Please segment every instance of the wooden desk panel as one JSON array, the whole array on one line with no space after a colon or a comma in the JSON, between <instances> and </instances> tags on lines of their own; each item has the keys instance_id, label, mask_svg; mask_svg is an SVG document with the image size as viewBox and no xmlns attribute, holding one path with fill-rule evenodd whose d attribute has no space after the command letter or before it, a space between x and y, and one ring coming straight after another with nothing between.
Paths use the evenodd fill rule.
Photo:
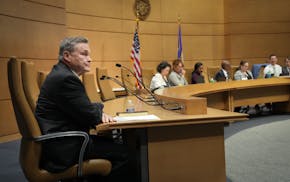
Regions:
<instances>
[{"instance_id":1,"label":"wooden desk panel","mask_svg":"<svg viewBox=\"0 0 290 182\"><path fill-rule=\"evenodd\" d=\"M226 178L225 167L224 138L224 125L234 121L238 121L247 120L247 115L243 114L230 112L211 108L207 108L207 114L192 115L188 115L163 109L159 106L150 106L145 104L132 96L116 99L105 102L104 112L115 116L115 112L124 112L127 99L131 99L135 104L136 111L146 110L151 114L156 114L161 120L147 121L133 121L110 123L105 123L97 126L97 130L119 129L123 129L124 133L133 133L139 131L137 142L131 143L130 148L134 149L138 148L140 153L141 170L141 182L191 181L208 182L208 181L225 182ZM126 135L132 141L136 135ZM140 144L136 147L136 143Z\"/></svg>"},{"instance_id":2,"label":"wooden desk panel","mask_svg":"<svg viewBox=\"0 0 290 182\"><path fill-rule=\"evenodd\" d=\"M150 182L159 182L178 181L191 182L189 181L207 182L211 181L218 182L226 182L225 162L224 139L224 125L220 122L215 124L206 124L185 126L159 127L148 129L148 148L149 170L149 176Z\"/></svg>"},{"instance_id":3,"label":"wooden desk panel","mask_svg":"<svg viewBox=\"0 0 290 182\"><path fill-rule=\"evenodd\" d=\"M187 99L191 99L194 97L198 97L207 98L207 106L215 108L224 110L233 111L234 107L241 106L252 105L271 102L273 103L280 102L284 102L285 107L280 107L283 111L290 112L290 77L281 77L279 78L263 79L240 81L233 81L213 83L203 84L198 84L176 87L160 89L155 92L160 98L171 97L177 100L180 99L186 100Z\"/></svg>"}]
</instances>

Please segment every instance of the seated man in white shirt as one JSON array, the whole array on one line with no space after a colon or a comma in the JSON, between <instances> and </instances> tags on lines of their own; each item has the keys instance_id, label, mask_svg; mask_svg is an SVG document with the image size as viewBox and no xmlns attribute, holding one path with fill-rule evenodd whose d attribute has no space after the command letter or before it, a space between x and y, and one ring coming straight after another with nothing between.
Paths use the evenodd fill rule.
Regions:
<instances>
[{"instance_id":1,"label":"seated man in white shirt","mask_svg":"<svg viewBox=\"0 0 290 182\"><path fill-rule=\"evenodd\" d=\"M275 77L279 77L282 72L282 68L281 66L277 64L278 60L277 56L273 54L272 53L269 57L269 60L270 64L265 67L264 72L264 78L269 78L274 76Z\"/></svg>"}]
</instances>

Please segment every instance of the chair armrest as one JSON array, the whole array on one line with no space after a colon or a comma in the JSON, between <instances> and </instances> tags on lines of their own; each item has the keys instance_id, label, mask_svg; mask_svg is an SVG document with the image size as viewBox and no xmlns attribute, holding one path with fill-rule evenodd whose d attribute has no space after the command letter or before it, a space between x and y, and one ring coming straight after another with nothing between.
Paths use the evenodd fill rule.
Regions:
<instances>
[{"instance_id":1,"label":"chair armrest","mask_svg":"<svg viewBox=\"0 0 290 182\"><path fill-rule=\"evenodd\" d=\"M89 136L86 132L78 131L68 131L66 132L60 132L43 135L36 137L33 140L37 142L40 142L48 140L57 138L70 137L83 137L84 139L84 140L81 147L79 155L78 163L78 167L77 172L78 177L81 177L82 175L82 168L84 156L84 153L87 145L89 141Z\"/></svg>"}]
</instances>

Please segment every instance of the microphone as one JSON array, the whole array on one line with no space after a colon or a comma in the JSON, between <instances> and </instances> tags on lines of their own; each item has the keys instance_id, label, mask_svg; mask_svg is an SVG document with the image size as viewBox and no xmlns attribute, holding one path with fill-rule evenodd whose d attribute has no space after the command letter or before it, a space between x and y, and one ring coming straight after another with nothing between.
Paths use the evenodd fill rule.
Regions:
<instances>
[{"instance_id":1,"label":"microphone","mask_svg":"<svg viewBox=\"0 0 290 182\"><path fill-rule=\"evenodd\" d=\"M176 106L170 107L168 108L164 106L169 105L169 103L163 103L157 99L155 95L145 86L144 82L137 77L133 71L125 66L120 65L122 64L116 63L116 65L115 66L125 70L129 71L144 88L152 97L155 101L159 105L163 108L167 110L179 110L183 108L183 106ZM175 105L179 103L171 103Z\"/></svg>"},{"instance_id":2,"label":"microphone","mask_svg":"<svg viewBox=\"0 0 290 182\"><path fill-rule=\"evenodd\" d=\"M154 99L155 101L161 105L161 104L160 102L150 90L151 89L149 89L145 86L144 82L137 77L133 71L125 66L122 66L122 65L118 63L114 66L121 68L122 69L124 69L130 72L143 87ZM128 74L127 77L129 76Z\"/></svg>"},{"instance_id":3,"label":"microphone","mask_svg":"<svg viewBox=\"0 0 290 182\"><path fill-rule=\"evenodd\" d=\"M140 96L133 91L131 90L125 85L117 79L109 76L102 75L100 79L101 80L110 80L114 82L120 86L126 89L129 93L133 95L143 102L149 105L157 105L153 103L152 104L152 100L151 102L147 100L147 101L145 100ZM157 103L158 105L160 104L158 103Z\"/></svg>"}]
</instances>

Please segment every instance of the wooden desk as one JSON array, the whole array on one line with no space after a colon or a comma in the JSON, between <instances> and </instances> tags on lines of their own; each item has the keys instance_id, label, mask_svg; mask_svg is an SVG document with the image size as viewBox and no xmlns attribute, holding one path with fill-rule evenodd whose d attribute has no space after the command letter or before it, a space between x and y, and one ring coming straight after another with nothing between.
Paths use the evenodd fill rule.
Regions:
<instances>
[{"instance_id":1,"label":"wooden desk","mask_svg":"<svg viewBox=\"0 0 290 182\"><path fill-rule=\"evenodd\" d=\"M125 110L125 103L128 98L133 100L137 111L145 110L152 114L157 115L162 120L150 121L131 121L98 125L97 130L117 129L121 128L125 131L136 131L138 134L138 138L140 145L141 177L141 182L160 182L177 181L188 182L192 181L203 182L226 182L225 162L224 139L224 125L234 121L247 120L247 115L219 110L211 108L207 108L207 114L197 115L186 115L171 111L165 110L158 106L150 106L145 104L131 96L127 98L121 98L105 102L104 112L113 115L117 112L121 112Z\"/></svg>"},{"instance_id":2,"label":"wooden desk","mask_svg":"<svg viewBox=\"0 0 290 182\"><path fill-rule=\"evenodd\" d=\"M241 81L236 81L222 82L202 84L196 84L178 87L172 87L168 88L160 89L154 92L162 99L181 100L186 104L184 101L192 99L195 97L206 98L207 106L210 107L231 111L233 111L235 107L242 106L273 102L271 103L277 103L275 106L281 110L288 112L290 112L290 77L279 77L281 78L261 79ZM188 112L186 111L183 113L188 114Z\"/></svg>"}]
</instances>

